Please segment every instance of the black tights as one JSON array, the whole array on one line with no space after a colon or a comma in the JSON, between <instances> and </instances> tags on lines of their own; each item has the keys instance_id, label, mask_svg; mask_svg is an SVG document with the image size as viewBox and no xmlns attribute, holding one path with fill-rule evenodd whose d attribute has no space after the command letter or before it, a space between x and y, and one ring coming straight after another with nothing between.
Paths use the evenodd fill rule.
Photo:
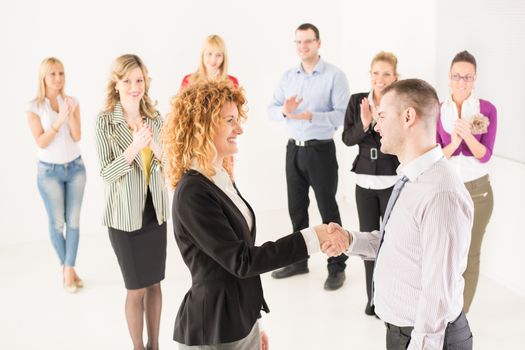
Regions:
<instances>
[{"instance_id":1,"label":"black tights","mask_svg":"<svg viewBox=\"0 0 525 350\"><path fill-rule=\"evenodd\" d=\"M162 304L162 295L160 283L155 284L141 289L128 290L125 306L125 312L129 331L132 339L134 350L158 350L159 347L158 342L160 326L160 320ZM146 348L144 347L143 338L143 331L144 317L146 321L148 340Z\"/></svg>"}]
</instances>

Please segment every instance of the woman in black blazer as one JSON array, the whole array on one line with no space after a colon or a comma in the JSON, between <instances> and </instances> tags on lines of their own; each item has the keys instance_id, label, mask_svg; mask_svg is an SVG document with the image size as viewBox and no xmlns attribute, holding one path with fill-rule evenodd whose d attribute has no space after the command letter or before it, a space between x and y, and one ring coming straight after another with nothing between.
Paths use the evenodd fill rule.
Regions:
<instances>
[{"instance_id":1,"label":"woman in black blazer","mask_svg":"<svg viewBox=\"0 0 525 350\"><path fill-rule=\"evenodd\" d=\"M379 104L384 88L398 79L397 68L397 58L393 53L381 51L372 59L370 73L372 90L368 92L355 94L351 96L346 112L342 140L348 146L359 145L359 152L353 163L351 171L356 172L356 187L355 194L361 231L371 232L380 228L380 220L383 216L394 184L397 180L396 169L400 165L396 156L383 154L380 150L380 135L374 130L375 122L374 117L375 109ZM366 315L375 315L374 309L371 305L372 287L371 289L374 261L365 261L366 281L368 299L365 310Z\"/></svg>"},{"instance_id":2,"label":"woman in black blazer","mask_svg":"<svg viewBox=\"0 0 525 350\"><path fill-rule=\"evenodd\" d=\"M163 131L163 146L167 161L166 169L168 177L175 188L172 211L175 237L183 258L192 275L192 285L182 302L175 323L174 340L178 342L180 349L201 349L204 345L208 349L268 349L268 339L264 332L259 333L257 320L262 310L269 311L263 295L260 274L300 261L319 249L320 243L327 240L334 241L342 250L347 249L344 234L329 235L323 225L290 234L274 242L267 242L259 247L254 246L256 229L254 212L238 191L232 179L227 158L237 152L236 137L242 133L240 122L246 118L244 110L245 99L242 90L233 87L230 81L204 82L193 84L179 94L173 101L170 115L166 121Z\"/></svg>"}]
</instances>

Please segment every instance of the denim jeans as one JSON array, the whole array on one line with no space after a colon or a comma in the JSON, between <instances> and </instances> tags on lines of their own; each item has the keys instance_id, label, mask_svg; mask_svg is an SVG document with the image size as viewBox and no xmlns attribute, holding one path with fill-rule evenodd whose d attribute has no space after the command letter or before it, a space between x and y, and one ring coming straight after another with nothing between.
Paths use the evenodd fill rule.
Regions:
<instances>
[{"instance_id":1,"label":"denim jeans","mask_svg":"<svg viewBox=\"0 0 525 350\"><path fill-rule=\"evenodd\" d=\"M75 266L79 239L79 230L80 212L86 180L86 172L81 156L68 163L62 164L55 164L38 161L38 169L37 182L39 191L43 200L48 216L50 238L61 264L67 266ZM64 225L66 226L64 238Z\"/></svg>"}]
</instances>

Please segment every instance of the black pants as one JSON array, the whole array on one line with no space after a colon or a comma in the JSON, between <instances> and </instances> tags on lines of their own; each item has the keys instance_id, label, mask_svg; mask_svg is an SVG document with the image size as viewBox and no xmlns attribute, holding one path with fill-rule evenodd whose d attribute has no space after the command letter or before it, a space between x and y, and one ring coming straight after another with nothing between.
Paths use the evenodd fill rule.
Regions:
<instances>
[{"instance_id":1,"label":"black pants","mask_svg":"<svg viewBox=\"0 0 525 350\"><path fill-rule=\"evenodd\" d=\"M355 194L359 220L360 231L365 232L369 232L380 229L380 220L384 215L393 187L380 190L366 189L356 185ZM364 260L366 279L366 286L368 301L370 305L372 294L372 284L374 265L374 260Z\"/></svg>"},{"instance_id":2,"label":"black pants","mask_svg":"<svg viewBox=\"0 0 525 350\"><path fill-rule=\"evenodd\" d=\"M335 142L331 141L304 146L297 146L292 141L288 143L286 157L286 172L289 214L291 219L294 232L309 227L308 207L310 203L309 196L309 187L313 188L323 223L335 222L341 225L341 220L338 205L335 198L338 182L338 165L335 151ZM328 258L328 270L330 274L345 270L347 256L343 254L337 257ZM295 264L307 267L307 259Z\"/></svg>"},{"instance_id":3,"label":"black pants","mask_svg":"<svg viewBox=\"0 0 525 350\"><path fill-rule=\"evenodd\" d=\"M458 318L454 321L448 324L445 331L445 335L443 347L443 350L472 350L473 346L473 337L467 320L463 311ZM387 350L406 350L410 343L413 327L398 327L385 322L387 330L386 338L387 346Z\"/></svg>"}]
</instances>

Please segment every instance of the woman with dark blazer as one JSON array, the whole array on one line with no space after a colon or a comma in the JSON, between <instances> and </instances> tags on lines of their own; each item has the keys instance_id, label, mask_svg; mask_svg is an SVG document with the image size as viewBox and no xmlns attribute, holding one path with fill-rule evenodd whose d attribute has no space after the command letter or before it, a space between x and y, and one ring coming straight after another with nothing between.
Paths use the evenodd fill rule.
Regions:
<instances>
[{"instance_id":1,"label":"woman with dark blazer","mask_svg":"<svg viewBox=\"0 0 525 350\"><path fill-rule=\"evenodd\" d=\"M109 238L119 264L127 291L125 310L129 330L135 350L158 350L158 342L162 302L161 283L165 274L166 244L166 221L168 217L168 196L162 172L162 150L159 139L162 121L159 113L148 95L149 81L147 68L138 56L127 54L119 57L115 60L108 84L105 110L97 116L96 129L96 142L101 176L105 184L105 193L106 197L103 224L108 227ZM143 341L144 319L147 327L148 341L145 348Z\"/></svg>"},{"instance_id":2,"label":"woman with dark blazer","mask_svg":"<svg viewBox=\"0 0 525 350\"><path fill-rule=\"evenodd\" d=\"M347 248L347 239L343 234L329 235L323 225L290 234L274 242L267 242L260 246L255 246L256 225L254 212L238 191L233 181L227 159L237 152L236 138L242 133L240 122L246 118L244 110L245 99L242 89L235 89L231 83L221 82L203 82L190 85L174 99L170 113L163 129L163 146L167 161L167 174L171 184L175 188L172 211L175 237L183 258L192 275L192 286L183 299L175 323L174 340L178 342L180 349L268 349L268 339L265 333L259 331L258 319L262 310L268 312L259 275L304 259L310 254L320 250L320 242L333 241L340 248L339 253Z\"/></svg>"},{"instance_id":3,"label":"woman with dark blazer","mask_svg":"<svg viewBox=\"0 0 525 350\"><path fill-rule=\"evenodd\" d=\"M399 164L396 156L383 154L380 150L381 144L381 136L374 130L375 122L375 108L379 105L383 89L398 79L397 68L397 58L393 53L381 51L372 60L370 73L372 90L368 92L355 94L351 96L346 112L342 140L348 146L359 145L359 152L353 163L351 171L356 172L356 188L355 193L360 227L360 231L369 232L380 229L380 220L383 216L393 187L397 179L396 170ZM374 308L371 304L372 290L372 280L374 264L374 260L365 260L366 284L368 300L365 309L366 315L375 315Z\"/></svg>"}]
</instances>

